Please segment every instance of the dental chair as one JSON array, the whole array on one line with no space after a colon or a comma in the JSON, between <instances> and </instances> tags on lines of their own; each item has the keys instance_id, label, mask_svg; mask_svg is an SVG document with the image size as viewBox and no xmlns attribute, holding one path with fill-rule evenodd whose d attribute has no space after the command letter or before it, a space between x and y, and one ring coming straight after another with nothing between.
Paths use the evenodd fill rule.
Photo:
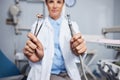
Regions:
<instances>
[{"instance_id":1,"label":"dental chair","mask_svg":"<svg viewBox=\"0 0 120 80\"><path fill-rule=\"evenodd\" d=\"M23 80L24 75L22 75L20 71L16 66L16 65L9 60L0 49L0 80Z\"/></svg>"},{"instance_id":2,"label":"dental chair","mask_svg":"<svg viewBox=\"0 0 120 80\"><path fill-rule=\"evenodd\" d=\"M100 60L98 63L98 68L100 71L100 72L102 75L103 76L108 80L120 80L120 64L119 66L120 62L120 39L110 39L107 34L110 33L120 33L120 27L113 27L111 28L104 28L102 29L102 33L104 37L104 39L100 41L103 45L106 45L104 46L108 49L113 49L116 53L117 51L115 58L113 59L108 59Z\"/></svg>"}]
</instances>

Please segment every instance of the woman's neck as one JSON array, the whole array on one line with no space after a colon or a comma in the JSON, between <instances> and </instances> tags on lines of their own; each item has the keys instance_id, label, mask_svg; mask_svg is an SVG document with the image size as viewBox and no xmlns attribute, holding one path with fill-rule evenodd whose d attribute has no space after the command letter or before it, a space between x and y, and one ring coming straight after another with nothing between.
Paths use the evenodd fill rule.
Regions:
<instances>
[{"instance_id":1,"label":"woman's neck","mask_svg":"<svg viewBox=\"0 0 120 80\"><path fill-rule=\"evenodd\" d=\"M49 14L49 17L55 20L59 19L61 16L53 17L52 18Z\"/></svg>"}]
</instances>

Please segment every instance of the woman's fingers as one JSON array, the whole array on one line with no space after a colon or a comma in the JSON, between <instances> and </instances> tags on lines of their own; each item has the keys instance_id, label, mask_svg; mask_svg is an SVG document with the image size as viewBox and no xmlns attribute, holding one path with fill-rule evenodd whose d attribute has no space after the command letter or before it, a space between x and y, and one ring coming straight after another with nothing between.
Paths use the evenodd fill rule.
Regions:
<instances>
[{"instance_id":1,"label":"woman's fingers","mask_svg":"<svg viewBox=\"0 0 120 80\"><path fill-rule=\"evenodd\" d=\"M74 41L71 46L73 48L75 48L81 44L84 40L82 39L78 39Z\"/></svg>"},{"instance_id":2,"label":"woman's fingers","mask_svg":"<svg viewBox=\"0 0 120 80\"><path fill-rule=\"evenodd\" d=\"M71 44L71 48L76 55L79 55L85 52L86 51L86 47L85 42L80 33L76 34L72 37L72 38L70 42Z\"/></svg>"},{"instance_id":3,"label":"woman's fingers","mask_svg":"<svg viewBox=\"0 0 120 80\"><path fill-rule=\"evenodd\" d=\"M86 50L86 48L85 43L81 43L80 45L76 46L76 48L74 48L75 52L79 55L84 53Z\"/></svg>"},{"instance_id":4,"label":"woman's fingers","mask_svg":"<svg viewBox=\"0 0 120 80\"><path fill-rule=\"evenodd\" d=\"M43 54L43 47L40 41L37 39L37 37L31 33L28 34L28 37L31 40L31 42L29 42L30 43L30 46L32 49L35 49L35 52L38 57L41 57L42 54ZM34 46L33 45L34 45ZM33 47L32 46L33 46Z\"/></svg>"},{"instance_id":5,"label":"woman's fingers","mask_svg":"<svg viewBox=\"0 0 120 80\"><path fill-rule=\"evenodd\" d=\"M36 62L42 59L44 55L43 47L41 43L34 34L30 33L27 34L29 35L27 35L29 39L30 40L27 40L26 44L23 50L24 53L26 57L32 61L32 62Z\"/></svg>"},{"instance_id":6,"label":"woman's fingers","mask_svg":"<svg viewBox=\"0 0 120 80\"><path fill-rule=\"evenodd\" d=\"M25 47L23 50L24 55L27 57L33 56L32 55L32 53L27 50L26 49Z\"/></svg>"},{"instance_id":7,"label":"woman's fingers","mask_svg":"<svg viewBox=\"0 0 120 80\"><path fill-rule=\"evenodd\" d=\"M81 39L82 37L80 33L78 33L74 35L73 36L70 42L72 43L73 42L78 39Z\"/></svg>"},{"instance_id":8,"label":"woman's fingers","mask_svg":"<svg viewBox=\"0 0 120 80\"><path fill-rule=\"evenodd\" d=\"M84 39L82 38L80 33L76 34L75 34L72 38L70 42L71 42L71 47L74 49L75 48L82 43L83 43Z\"/></svg>"},{"instance_id":9,"label":"woman's fingers","mask_svg":"<svg viewBox=\"0 0 120 80\"><path fill-rule=\"evenodd\" d=\"M43 47L41 43L34 34L30 33L29 32L28 37L39 49L43 49Z\"/></svg>"},{"instance_id":10,"label":"woman's fingers","mask_svg":"<svg viewBox=\"0 0 120 80\"><path fill-rule=\"evenodd\" d=\"M34 44L31 40L28 40L26 43L26 48L30 48L34 50L35 50L37 46L36 46L35 42Z\"/></svg>"}]
</instances>

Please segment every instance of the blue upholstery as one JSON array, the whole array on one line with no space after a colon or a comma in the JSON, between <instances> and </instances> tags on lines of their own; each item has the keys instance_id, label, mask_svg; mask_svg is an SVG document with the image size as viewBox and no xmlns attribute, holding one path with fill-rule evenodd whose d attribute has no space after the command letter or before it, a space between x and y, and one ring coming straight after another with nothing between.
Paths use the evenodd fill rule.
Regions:
<instances>
[{"instance_id":1,"label":"blue upholstery","mask_svg":"<svg viewBox=\"0 0 120 80\"><path fill-rule=\"evenodd\" d=\"M0 49L0 78L12 76L19 75L20 73L19 69L17 68L15 64L10 61L4 54Z\"/></svg>"}]
</instances>

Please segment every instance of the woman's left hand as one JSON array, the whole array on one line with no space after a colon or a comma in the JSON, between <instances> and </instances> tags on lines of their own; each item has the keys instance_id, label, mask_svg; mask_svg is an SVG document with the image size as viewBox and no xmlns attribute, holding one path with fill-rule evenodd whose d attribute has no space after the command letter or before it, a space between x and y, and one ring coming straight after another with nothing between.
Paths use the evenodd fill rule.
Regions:
<instances>
[{"instance_id":1,"label":"woman's left hand","mask_svg":"<svg viewBox=\"0 0 120 80\"><path fill-rule=\"evenodd\" d=\"M82 54L87 50L86 45L84 39L83 39L81 34L79 33L78 33L74 35L73 36L70 41L70 45L72 50L75 55L81 55Z\"/></svg>"}]
</instances>

